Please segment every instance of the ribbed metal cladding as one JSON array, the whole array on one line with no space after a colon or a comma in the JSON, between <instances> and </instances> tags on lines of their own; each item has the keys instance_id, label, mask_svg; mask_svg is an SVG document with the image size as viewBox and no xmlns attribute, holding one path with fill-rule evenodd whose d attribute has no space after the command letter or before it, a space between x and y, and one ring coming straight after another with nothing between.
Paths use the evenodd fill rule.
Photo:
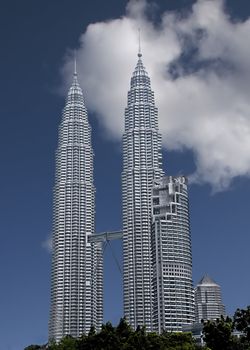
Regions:
<instances>
[{"instance_id":1,"label":"ribbed metal cladding","mask_svg":"<svg viewBox=\"0 0 250 350\"><path fill-rule=\"evenodd\" d=\"M69 91L62 117L62 121L59 130L59 142L56 154L56 177L54 190L53 225L53 243L51 285L51 301L49 331L49 339L59 340L66 335L78 337L87 332L93 324L98 330L101 326L103 315L103 284L102 277L103 273L102 248L100 244L91 245L87 240L89 235L95 234L95 190L93 182L93 152L91 144L91 131L82 91L78 83L76 72Z\"/></svg>"},{"instance_id":2,"label":"ribbed metal cladding","mask_svg":"<svg viewBox=\"0 0 250 350\"><path fill-rule=\"evenodd\" d=\"M127 319L133 328L144 325L148 331L153 330L152 317L152 289L151 242L151 201L153 180L160 178L162 174L161 165L162 160L161 151L161 138L158 128L158 112L155 106L154 94L151 88L150 79L142 63L141 54L138 54L139 59L132 77L130 89L128 93L128 102L125 112L125 131L123 135L123 160L122 183L123 217L123 247L124 269L124 312Z\"/></svg>"},{"instance_id":3,"label":"ribbed metal cladding","mask_svg":"<svg viewBox=\"0 0 250 350\"><path fill-rule=\"evenodd\" d=\"M164 330L171 331L182 331L183 326L194 322L194 294L192 278L192 259L190 229L187 184L187 179L183 176L167 176L154 182L152 202L153 206L152 241L153 286L154 297L153 310L153 314L154 330L160 333Z\"/></svg>"}]
</instances>

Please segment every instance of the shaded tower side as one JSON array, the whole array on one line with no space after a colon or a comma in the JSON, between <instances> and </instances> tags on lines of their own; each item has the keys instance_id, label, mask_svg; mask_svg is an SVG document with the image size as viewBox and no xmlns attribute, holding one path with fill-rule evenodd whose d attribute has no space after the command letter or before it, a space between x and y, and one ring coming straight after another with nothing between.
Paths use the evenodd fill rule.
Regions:
<instances>
[{"instance_id":1,"label":"shaded tower side","mask_svg":"<svg viewBox=\"0 0 250 350\"><path fill-rule=\"evenodd\" d=\"M222 302L221 287L213 281L209 276L204 276L198 284L195 289L195 322L199 323L203 320L215 320L221 316L225 316L225 307Z\"/></svg>"},{"instance_id":2,"label":"shaded tower side","mask_svg":"<svg viewBox=\"0 0 250 350\"><path fill-rule=\"evenodd\" d=\"M91 142L91 130L81 88L78 83L76 72L68 94L59 130L59 141L56 156L56 175L54 191L53 222L53 243L51 285L51 300L49 330L49 339L59 340L66 335L77 337L88 332L92 325L99 329L102 322L102 294L102 246L88 244L88 236L95 232L95 190L93 182L93 152Z\"/></svg>"},{"instance_id":3,"label":"shaded tower side","mask_svg":"<svg viewBox=\"0 0 250 350\"><path fill-rule=\"evenodd\" d=\"M160 178L162 174L161 165L161 138L158 128L158 112L155 106L154 94L151 88L150 79L142 63L141 54L137 54L139 58L131 80L130 89L128 93L128 102L125 111L125 130L123 136L123 160L122 183L123 219L123 247L124 269L124 313L132 327L145 325L148 331L152 330L152 289L151 242L151 201L153 180Z\"/></svg>"},{"instance_id":4,"label":"shaded tower side","mask_svg":"<svg viewBox=\"0 0 250 350\"><path fill-rule=\"evenodd\" d=\"M194 323L194 295L192 279L192 260L188 202L187 183L186 178L182 176L178 177L166 176L159 181L155 181L153 189L152 206L153 221L152 226L152 254L153 276L153 291L154 295L153 310L153 326L155 331L160 333L164 330L171 331L181 331L183 325Z\"/></svg>"}]
</instances>

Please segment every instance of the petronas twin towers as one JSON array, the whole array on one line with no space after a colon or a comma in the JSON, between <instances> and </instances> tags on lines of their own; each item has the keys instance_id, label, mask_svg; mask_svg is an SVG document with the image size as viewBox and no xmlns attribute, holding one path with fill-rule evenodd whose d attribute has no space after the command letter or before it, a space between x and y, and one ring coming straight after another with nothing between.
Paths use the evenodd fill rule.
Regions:
<instances>
[{"instance_id":1,"label":"petronas twin towers","mask_svg":"<svg viewBox=\"0 0 250 350\"><path fill-rule=\"evenodd\" d=\"M56 154L56 180L54 190L53 252L52 259L51 290L51 302L49 332L49 337L57 341L67 334L77 337L82 334L88 332L93 324L98 328L101 326L103 314L102 267L102 250L100 245L91 245L87 238L95 232L95 188L93 182L93 152L91 144L91 129L89 122L82 92L77 80L77 76L75 72L72 86L69 91L59 131L59 142Z\"/></svg>"},{"instance_id":2,"label":"petronas twin towers","mask_svg":"<svg viewBox=\"0 0 250 350\"><path fill-rule=\"evenodd\" d=\"M125 128L123 136L122 206L123 216L123 256L124 314L133 328L144 325L148 331L181 330L182 325L194 322L194 299L192 283L192 261L189 222L188 204L185 178L179 177L164 181L161 151L161 138L158 128L158 113L151 88L150 79L143 65L140 52L137 64L132 77L125 114ZM95 233L95 189L93 181L93 152L91 142L91 130L82 92L77 80L77 75L75 70L72 86L69 91L59 131L59 141L56 157L56 179L54 191L53 252L52 259L50 323L49 324L49 338L58 341L67 334L77 337L89 331L91 326L100 329L103 318L103 272L102 241L92 237L98 237ZM158 200L152 195L159 192Z\"/></svg>"},{"instance_id":3,"label":"petronas twin towers","mask_svg":"<svg viewBox=\"0 0 250 350\"><path fill-rule=\"evenodd\" d=\"M150 85L150 79L142 63L141 54L139 54L139 59L132 77L130 90L128 93L128 104L125 110L125 131L123 137L123 161L122 184L123 206L123 248L124 270L124 313L127 317L130 324L136 328L137 325L145 325L147 329L152 329L152 278L151 245L151 223L152 207L151 203L153 183L154 179L158 179L162 176L161 163L161 137L158 130L158 116L157 109L154 102L154 95Z\"/></svg>"}]
</instances>

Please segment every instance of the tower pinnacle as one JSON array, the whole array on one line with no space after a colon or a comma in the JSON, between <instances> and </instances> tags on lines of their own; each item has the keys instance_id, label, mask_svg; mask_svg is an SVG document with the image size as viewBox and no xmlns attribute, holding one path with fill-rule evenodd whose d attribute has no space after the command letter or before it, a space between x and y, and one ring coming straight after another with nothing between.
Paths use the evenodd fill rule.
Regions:
<instances>
[{"instance_id":1,"label":"tower pinnacle","mask_svg":"<svg viewBox=\"0 0 250 350\"><path fill-rule=\"evenodd\" d=\"M76 55L76 49L74 52L74 75L76 78L77 74L77 70Z\"/></svg>"},{"instance_id":2,"label":"tower pinnacle","mask_svg":"<svg viewBox=\"0 0 250 350\"><path fill-rule=\"evenodd\" d=\"M139 27L138 29L138 46L139 44L138 51L138 56L139 58L142 57L141 48L141 40L140 31L141 31Z\"/></svg>"}]
</instances>

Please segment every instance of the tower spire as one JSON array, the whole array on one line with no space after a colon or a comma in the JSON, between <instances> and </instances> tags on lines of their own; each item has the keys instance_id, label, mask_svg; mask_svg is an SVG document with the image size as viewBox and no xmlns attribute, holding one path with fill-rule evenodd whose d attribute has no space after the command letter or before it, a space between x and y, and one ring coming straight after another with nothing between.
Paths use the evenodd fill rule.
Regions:
<instances>
[{"instance_id":1,"label":"tower spire","mask_svg":"<svg viewBox=\"0 0 250 350\"><path fill-rule=\"evenodd\" d=\"M139 58L142 57L141 48L141 37L140 33L141 35L141 30L139 26L138 31L138 56Z\"/></svg>"},{"instance_id":2,"label":"tower spire","mask_svg":"<svg viewBox=\"0 0 250 350\"><path fill-rule=\"evenodd\" d=\"M74 50L74 76L77 76L77 71L76 56L76 50Z\"/></svg>"}]
</instances>

